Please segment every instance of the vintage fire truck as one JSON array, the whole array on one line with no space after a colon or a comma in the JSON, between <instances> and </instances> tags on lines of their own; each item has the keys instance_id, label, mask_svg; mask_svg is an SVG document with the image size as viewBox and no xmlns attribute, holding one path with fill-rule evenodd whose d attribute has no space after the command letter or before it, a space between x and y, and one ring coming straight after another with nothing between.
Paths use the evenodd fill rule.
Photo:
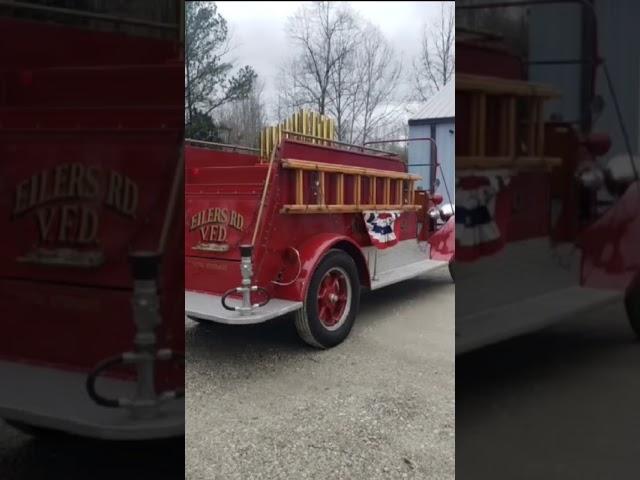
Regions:
<instances>
[{"instance_id":1,"label":"vintage fire truck","mask_svg":"<svg viewBox=\"0 0 640 480\"><path fill-rule=\"evenodd\" d=\"M0 65L0 228L3 243L0 273L0 419L30 433L62 432L91 438L115 440L159 439L184 435L184 349L182 221L183 207L183 65L179 21L164 23L153 20L16 2L10 9L23 19L0 17Z\"/></svg>"},{"instance_id":2,"label":"vintage fire truck","mask_svg":"<svg viewBox=\"0 0 640 480\"><path fill-rule=\"evenodd\" d=\"M595 72L602 60L598 58L596 29L592 24L593 50L585 49L581 58L560 61L550 58L527 60L499 35L469 28L459 29L456 47L456 108L457 112L456 179L456 259L453 269L457 285L456 308L456 353L462 353L547 326L565 318L615 302L625 299L632 327L640 333L640 311L638 301L637 273L640 269L637 241L638 180L628 154L603 164L597 160L609 150L611 143L608 136L591 132L588 120L579 125L560 119L544 118L544 104L563 94L556 87L528 79L529 68L536 62L550 67L572 63L586 68L587 114L595 98ZM496 4L466 3L457 7L460 11L512 6L537 8L542 3L534 0ZM613 205L603 209L601 197L606 190L615 197ZM586 18L594 20L593 12L587 4ZM627 174L617 175L622 163ZM610 93L616 108L615 90Z\"/></svg>"},{"instance_id":3,"label":"vintage fire truck","mask_svg":"<svg viewBox=\"0 0 640 480\"><path fill-rule=\"evenodd\" d=\"M350 332L357 314L361 289L375 290L446 265L453 254L453 219L437 231L433 228L442 199L414 188L417 176L408 173L407 165L397 156L382 150L347 144L335 140L333 119L310 112L299 112L282 124L262 130L260 150L192 141L186 146L185 283L185 308L188 319L238 325L259 323L292 312L299 335L307 344L320 348L332 347L343 341Z\"/></svg>"}]
</instances>

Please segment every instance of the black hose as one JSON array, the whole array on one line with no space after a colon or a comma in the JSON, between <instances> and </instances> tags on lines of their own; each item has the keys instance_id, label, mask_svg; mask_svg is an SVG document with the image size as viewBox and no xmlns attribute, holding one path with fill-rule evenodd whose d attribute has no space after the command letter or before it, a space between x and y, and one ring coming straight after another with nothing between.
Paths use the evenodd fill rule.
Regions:
<instances>
[{"instance_id":1,"label":"black hose","mask_svg":"<svg viewBox=\"0 0 640 480\"><path fill-rule=\"evenodd\" d=\"M221 302L224 309L231 311L236 311L236 307L232 307L227 305L226 302L226 298L231 294L236 292L238 288L233 288L228 290L222 295Z\"/></svg>"},{"instance_id":2,"label":"black hose","mask_svg":"<svg viewBox=\"0 0 640 480\"><path fill-rule=\"evenodd\" d=\"M120 401L117 399L113 399L101 396L96 389L96 381L102 372L120 364L124 363L124 355L118 355L102 361L96 367L88 376L86 382L86 389L89 396L95 403L101 406L111 408L116 408L120 407Z\"/></svg>"}]
</instances>

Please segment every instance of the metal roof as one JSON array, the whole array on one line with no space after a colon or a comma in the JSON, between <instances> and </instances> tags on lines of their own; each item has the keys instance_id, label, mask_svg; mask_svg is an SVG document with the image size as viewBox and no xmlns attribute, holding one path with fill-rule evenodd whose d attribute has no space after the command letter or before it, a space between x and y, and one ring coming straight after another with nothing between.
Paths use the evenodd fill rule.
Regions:
<instances>
[{"instance_id":1,"label":"metal roof","mask_svg":"<svg viewBox=\"0 0 640 480\"><path fill-rule=\"evenodd\" d=\"M455 118L455 76L454 74L443 87L427 101L425 105L413 115L408 121L412 123L419 120L432 120L444 118Z\"/></svg>"}]
</instances>

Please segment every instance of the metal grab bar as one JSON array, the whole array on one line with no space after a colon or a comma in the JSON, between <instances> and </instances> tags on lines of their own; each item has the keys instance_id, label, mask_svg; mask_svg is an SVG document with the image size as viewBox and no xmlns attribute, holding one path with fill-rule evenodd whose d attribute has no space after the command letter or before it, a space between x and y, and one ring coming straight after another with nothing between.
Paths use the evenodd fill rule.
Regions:
<instances>
[{"instance_id":1,"label":"metal grab bar","mask_svg":"<svg viewBox=\"0 0 640 480\"><path fill-rule=\"evenodd\" d=\"M418 137L416 138L395 139L387 140L373 141L365 142L364 145L370 144L387 143L412 142L410 141L427 141L431 143L434 148L434 162L436 170L440 167L440 171L443 181L443 182L449 203L453 203L451 197L447 183L441 165L438 161L438 154L437 143L433 138L429 137Z\"/></svg>"},{"instance_id":2,"label":"metal grab bar","mask_svg":"<svg viewBox=\"0 0 640 480\"><path fill-rule=\"evenodd\" d=\"M221 148L229 148L235 150L243 150L260 153L259 149L237 145L231 144L227 144L216 142L206 141L188 138L185 138L185 143L197 144L201 144L207 146L211 146Z\"/></svg>"},{"instance_id":3,"label":"metal grab bar","mask_svg":"<svg viewBox=\"0 0 640 480\"><path fill-rule=\"evenodd\" d=\"M326 143L335 144L348 147L355 148L363 152L366 150L369 151L383 154L387 156L398 157L398 155L393 153L378 149L373 148L369 148L364 146L371 142L368 142L363 145L357 145L335 140L330 140L325 138L312 135L299 133L294 131L284 130L283 133L287 135L296 136L317 140Z\"/></svg>"}]
</instances>

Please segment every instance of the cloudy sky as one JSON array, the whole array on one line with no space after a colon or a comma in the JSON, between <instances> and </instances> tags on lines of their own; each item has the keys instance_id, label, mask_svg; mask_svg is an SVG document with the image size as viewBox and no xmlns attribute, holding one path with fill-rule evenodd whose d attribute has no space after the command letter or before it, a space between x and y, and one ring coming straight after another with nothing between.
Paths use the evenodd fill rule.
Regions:
<instances>
[{"instance_id":1,"label":"cloudy sky","mask_svg":"<svg viewBox=\"0 0 640 480\"><path fill-rule=\"evenodd\" d=\"M285 31L286 19L295 12L304 2L289 1L285 2L248 2L218 1L218 10L227 21L231 31L233 51L231 57L241 65L251 65L265 84L265 97L269 103L275 96L275 78L279 67L291 54ZM405 66L410 67L412 59L419 51L419 42L423 25L430 24L440 16L440 2L415 2L393 1L384 2L358 1L351 3L352 7L364 17L379 27L401 57Z\"/></svg>"}]
</instances>

